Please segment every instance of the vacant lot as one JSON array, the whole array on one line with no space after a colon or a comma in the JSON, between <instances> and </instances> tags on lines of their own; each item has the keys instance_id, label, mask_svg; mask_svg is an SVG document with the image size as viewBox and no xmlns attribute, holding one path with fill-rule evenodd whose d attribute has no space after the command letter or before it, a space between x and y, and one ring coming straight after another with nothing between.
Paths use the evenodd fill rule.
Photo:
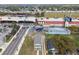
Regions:
<instances>
[{"instance_id":1,"label":"vacant lot","mask_svg":"<svg viewBox=\"0 0 79 59\"><path fill-rule=\"evenodd\" d=\"M79 12L70 12L72 13L68 12L46 12L44 16L46 17L50 17L48 18L53 17L59 17L70 16L75 18L79 18Z\"/></svg>"}]
</instances>

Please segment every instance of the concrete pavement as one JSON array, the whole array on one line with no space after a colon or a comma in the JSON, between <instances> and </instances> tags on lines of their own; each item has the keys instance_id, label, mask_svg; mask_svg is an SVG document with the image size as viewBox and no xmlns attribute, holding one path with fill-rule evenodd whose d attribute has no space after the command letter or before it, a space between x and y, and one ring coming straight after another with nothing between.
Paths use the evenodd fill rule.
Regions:
<instances>
[{"instance_id":1,"label":"concrete pavement","mask_svg":"<svg viewBox=\"0 0 79 59\"><path fill-rule=\"evenodd\" d=\"M40 55L40 53L43 55L45 55L45 50L46 52L45 47L45 37L41 32L37 32L35 36L34 37L34 47L37 52L37 55Z\"/></svg>"}]
</instances>

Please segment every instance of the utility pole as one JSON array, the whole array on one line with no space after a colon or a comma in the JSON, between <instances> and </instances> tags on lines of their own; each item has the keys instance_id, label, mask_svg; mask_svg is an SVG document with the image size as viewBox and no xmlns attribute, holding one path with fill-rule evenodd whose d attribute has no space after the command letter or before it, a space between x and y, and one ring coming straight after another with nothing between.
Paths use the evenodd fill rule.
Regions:
<instances>
[{"instance_id":1,"label":"utility pole","mask_svg":"<svg viewBox=\"0 0 79 59\"><path fill-rule=\"evenodd\" d=\"M35 22L38 26L38 21L36 17Z\"/></svg>"}]
</instances>

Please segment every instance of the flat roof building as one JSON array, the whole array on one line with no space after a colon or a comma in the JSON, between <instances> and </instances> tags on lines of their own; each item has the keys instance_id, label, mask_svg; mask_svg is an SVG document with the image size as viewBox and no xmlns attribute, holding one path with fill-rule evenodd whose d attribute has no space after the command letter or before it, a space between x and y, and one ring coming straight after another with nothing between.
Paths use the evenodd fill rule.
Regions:
<instances>
[{"instance_id":1,"label":"flat roof building","mask_svg":"<svg viewBox=\"0 0 79 59\"><path fill-rule=\"evenodd\" d=\"M71 31L65 28L53 27L49 27L46 33L49 34L70 34L71 32Z\"/></svg>"}]
</instances>

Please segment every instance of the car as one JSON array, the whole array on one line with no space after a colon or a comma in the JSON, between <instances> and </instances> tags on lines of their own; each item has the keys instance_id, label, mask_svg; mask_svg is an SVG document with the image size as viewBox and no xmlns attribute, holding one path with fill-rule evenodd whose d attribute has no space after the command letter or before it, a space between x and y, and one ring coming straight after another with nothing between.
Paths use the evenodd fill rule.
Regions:
<instances>
[{"instance_id":1,"label":"car","mask_svg":"<svg viewBox=\"0 0 79 59\"><path fill-rule=\"evenodd\" d=\"M48 40L47 43L48 54L52 55L53 54L57 54L58 52L53 43L51 40Z\"/></svg>"},{"instance_id":2,"label":"car","mask_svg":"<svg viewBox=\"0 0 79 59\"><path fill-rule=\"evenodd\" d=\"M37 31L42 31L43 30L43 26L34 26L33 28Z\"/></svg>"}]
</instances>

